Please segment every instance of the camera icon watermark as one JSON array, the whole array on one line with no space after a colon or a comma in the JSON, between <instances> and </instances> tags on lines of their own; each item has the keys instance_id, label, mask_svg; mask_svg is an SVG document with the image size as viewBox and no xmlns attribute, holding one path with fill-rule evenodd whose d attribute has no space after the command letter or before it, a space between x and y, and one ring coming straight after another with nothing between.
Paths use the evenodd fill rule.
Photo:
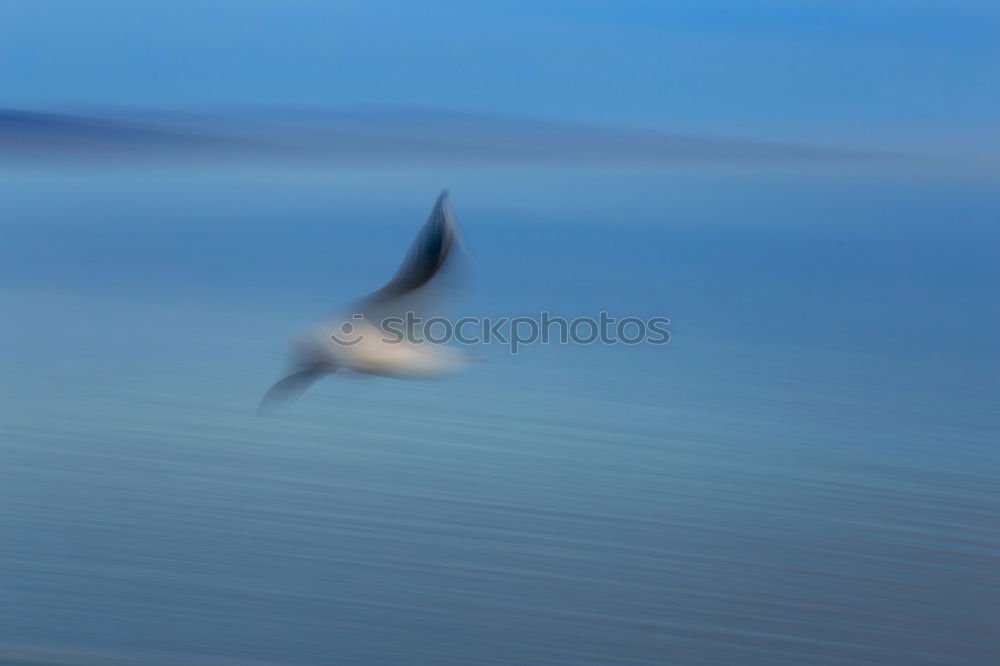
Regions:
<instances>
[{"instance_id":1,"label":"camera icon watermark","mask_svg":"<svg viewBox=\"0 0 1000 666\"><path fill-rule=\"evenodd\" d=\"M618 319L603 311L596 317L576 317L569 319L543 311L536 317L464 317L453 321L445 317L424 318L410 311L404 315L383 318L375 328L363 322L367 319L359 313L352 316L359 324L348 321L342 323L329 337L336 344L349 347L361 343L370 335L377 335L381 344L430 344L443 345L454 341L462 345L501 344L508 346L510 352L516 355L523 346L534 344L614 344L637 345L641 344L664 345L670 341L669 319L665 317L640 318L635 316Z\"/></svg>"}]
</instances>

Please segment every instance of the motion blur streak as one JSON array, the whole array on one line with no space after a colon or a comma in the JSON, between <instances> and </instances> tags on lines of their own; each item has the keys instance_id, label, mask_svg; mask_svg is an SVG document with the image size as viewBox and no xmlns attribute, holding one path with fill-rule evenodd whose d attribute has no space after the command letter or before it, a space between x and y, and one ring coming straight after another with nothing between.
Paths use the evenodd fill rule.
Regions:
<instances>
[{"instance_id":1,"label":"motion blur streak","mask_svg":"<svg viewBox=\"0 0 1000 666\"><path fill-rule=\"evenodd\" d=\"M391 163L400 159L430 162L517 163L591 163L648 164L684 162L731 163L874 163L904 161L902 157L878 152L750 140L727 139L534 120L490 115L414 109L388 109L349 112L302 110L195 113L107 112L103 115L0 109L0 162L52 164L66 161L147 162L206 160L225 163L250 159L276 161L367 164Z\"/></svg>"}]
</instances>

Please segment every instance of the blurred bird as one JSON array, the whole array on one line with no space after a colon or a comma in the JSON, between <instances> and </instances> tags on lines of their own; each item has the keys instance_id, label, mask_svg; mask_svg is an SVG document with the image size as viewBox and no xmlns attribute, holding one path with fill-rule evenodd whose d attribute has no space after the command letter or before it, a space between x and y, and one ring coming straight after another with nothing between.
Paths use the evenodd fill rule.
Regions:
<instances>
[{"instance_id":1,"label":"blurred bird","mask_svg":"<svg viewBox=\"0 0 1000 666\"><path fill-rule=\"evenodd\" d=\"M448 190L443 190L437 199L431 213L395 274L384 286L358 302L350 313L341 315L308 331L292 342L295 355L292 371L272 386L262 398L258 411L293 402L318 380L331 373L344 371L398 378L430 378L452 373L460 369L467 359L461 353L422 340L421 329L439 299L442 288L441 273L455 264L460 244L455 215L448 198Z\"/></svg>"}]
</instances>

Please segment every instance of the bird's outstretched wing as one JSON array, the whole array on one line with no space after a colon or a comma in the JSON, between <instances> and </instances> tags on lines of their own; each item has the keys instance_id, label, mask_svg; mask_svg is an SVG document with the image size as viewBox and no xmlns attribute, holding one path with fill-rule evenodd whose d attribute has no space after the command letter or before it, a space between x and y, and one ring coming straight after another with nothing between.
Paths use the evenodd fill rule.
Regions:
<instances>
[{"instance_id":1,"label":"bird's outstretched wing","mask_svg":"<svg viewBox=\"0 0 1000 666\"><path fill-rule=\"evenodd\" d=\"M327 374L333 371L329 367L316 365L309 365L293 372L277 382L269 389L263 397L258 408L258 413L263 413L274 407L291 403L298 399L313 384Z\"/></svg>"},{"instance_id":2,"label":"bird's outstretched wing","mask_svg":"<svg viewBox=\"0 0 1000 666\"><path fill-rule=\"evenodd\" d=\"M364 299L360 305L362 311L370 313L406 309L401 304L426 291L426 287L448 265L453 262L459 242L455 214L449 201L448 190L443 190L437 199L428 219L413 242L407 254L394 275L385 285Z\"/></svg>"}]
</instances>

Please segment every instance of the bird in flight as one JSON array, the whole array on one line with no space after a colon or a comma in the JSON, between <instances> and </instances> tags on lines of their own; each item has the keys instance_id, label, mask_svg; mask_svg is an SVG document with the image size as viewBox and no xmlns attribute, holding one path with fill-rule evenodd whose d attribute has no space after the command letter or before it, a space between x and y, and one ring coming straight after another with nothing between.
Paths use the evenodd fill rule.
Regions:
<instances>
[{"instance_id":1,"label":"bird in flight","mask_svg":"<svg viewBox=\"0 0 1000 666\"><path fill-rule=\"evenodd\" d=\"M307 331L293 341L294 358L291 371L271 387L262 398L258 412L293 402L318 380L332 373L343 371L397 378L431 378L455 372L465 364L466 357L451 349L422 340L416 333L439 300L443 273L455 264L460 245L455 215L446 189L439 195L429 216L393 277L381 288L356 303L353 309Z\"/></svg>"}]
</instances>

